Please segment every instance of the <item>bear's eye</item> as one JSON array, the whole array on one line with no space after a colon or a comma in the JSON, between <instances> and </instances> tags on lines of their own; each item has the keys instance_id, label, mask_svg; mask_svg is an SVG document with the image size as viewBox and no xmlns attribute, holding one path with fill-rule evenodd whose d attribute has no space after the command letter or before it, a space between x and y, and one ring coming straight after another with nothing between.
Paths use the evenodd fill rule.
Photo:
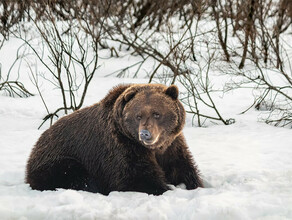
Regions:
<instances>
[{"instance_id":1,"label":"bear's eye","mask_svg":"<svg viewBox=\"0 0 292 220\"><path fill-rule=\"evenodd\" d=\"M160 114L158 113L153 113L153 117L157 119L160 118Z\"/></svg>"},{"instance_id":2,"label":"bear's eye","mask_svg":"<svg viewBox=\"0 0 292 220\"><path fill-rule=\"evenodd\" d=\"M142 118L142 116L140 115L138 115L136 116L137 120L141 120Z\"/></svg>"}]
</instances>

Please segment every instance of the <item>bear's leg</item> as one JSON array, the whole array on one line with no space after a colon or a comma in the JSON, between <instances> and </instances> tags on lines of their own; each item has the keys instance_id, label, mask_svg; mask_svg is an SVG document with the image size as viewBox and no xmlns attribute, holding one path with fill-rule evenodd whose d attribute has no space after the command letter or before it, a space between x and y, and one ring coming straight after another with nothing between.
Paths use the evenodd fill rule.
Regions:
<instances>
[{"instance_id":1,"label":"bear's leg","mask_svg":"<svg viewBox=\"0 0 292 220\"><path fill-rule=\"evenodd\" d=\"M170 190L166 183L164 173L161 168L157 163L155 158L151 160L139 157L134 164L131 164L129 171L126 173L131 174L124 179L123 183L119 186L119 191L131 191L144 192L148 194L159 195L163 194L165 191Z\"/></svg>"},{"instance_id":2,"label":"bear's leg","mask_svg":"<svg viewBox=\"0 0 292 220\"><path fill-rule=\"evenodd\" d=\"M175 185L177 185L181 183L185 184L187 189L195 189L198 187L203 187L202 181L199 175L199 172L190 152L189 151L183 137L179 136L166 151L163 155L156 155L158 163L162 168L165 173L166 178L168 183Z\"/></svg>"},{"instance_id":3,"label":"bear's leg","mask_svg":"<svg viewBox=\"0 0 292 220\"><path fill-rule=\"evenodd\" d=\"M46 190L54 190L58 188L81 190L89 191L93 192L97 192L96 187L91 183L93 182L87 173L84 167L79 162L74 159L70 158L63 158L56 161L48 163L32 171L29 168L27 171L27 183L29 183L32 189L41 190L41 191Z\"/></svg>"}]
</instances>

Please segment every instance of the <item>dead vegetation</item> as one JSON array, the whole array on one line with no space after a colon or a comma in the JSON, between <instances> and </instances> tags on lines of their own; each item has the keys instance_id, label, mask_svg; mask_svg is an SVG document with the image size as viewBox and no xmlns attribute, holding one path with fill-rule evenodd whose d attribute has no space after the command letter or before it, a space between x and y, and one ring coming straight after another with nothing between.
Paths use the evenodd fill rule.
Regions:
<instances>
[{"instance_id":1,"label":"dead vegetation","mask_svg":"<svg viewBox=\"0 0 292 220\"><path fill-rule=\"evenodd\" d=\"M233 0L194 0L171 1L161 0L156 1L146 0L131 1L111 0L43 0L37 1L3 0L0 4L0 32L2 36L2 43L11 36L21 38L28 45L48 71L46 77L52 76L62 95L63 101L63 106L48 114L45 119L56 116L59 111L75 110L81 107L86 94L86 90L98 66L98 48L108 49L114 57L118 57L122 47L126 47L133 56L140 56L141 62L120 71L120 75L134 67L139 69L147 60L154 60L155 64L148 72L149 82L157 81L168 84L180 83L185 89L182 100L187 107L187 111L193 115L198 126L203 126L206 120L220 121L224 124L230 124L235 120L225 118L217 107L212 96L217 90L212 87L212 77L210 73L218 64L230 67L224 69L225 73L242 79L241 83L234 83L230 88L237 88L250 83L255 89L259 89L260 94L256 96L253 106L259 109L263 103L270 103L271 108L269 116L265 118L266 122L278 125L287 125L292 122L291 111L292 88L291 57L291 47L285 40L285 36L291 36L292 10L291 0L249 0L245 1ZM48 49L49 65L47 60L41 57L30 41L21 35L21 25L26 22L32 23L36 29L43 43ZM83 79L81 84L76 83L74 67L82 69ZM272 71L285 81L282 85L278 85L270 75ZM5 84L8 91L14 83L6 77L4 82L2 77L0 83ZM78 88L82 90L80 99L76 100L76 92ZM120 47L112 46L111 42L118 42ZM205 109L211 109L211 113L204 113ZM234 47L234 42L238 42L239 47ZM92 56L88 57L90 47ZM274 117L276 110L279 117ZM207 28L210 23L212 28Z\"/></svg>"}]
</instances>

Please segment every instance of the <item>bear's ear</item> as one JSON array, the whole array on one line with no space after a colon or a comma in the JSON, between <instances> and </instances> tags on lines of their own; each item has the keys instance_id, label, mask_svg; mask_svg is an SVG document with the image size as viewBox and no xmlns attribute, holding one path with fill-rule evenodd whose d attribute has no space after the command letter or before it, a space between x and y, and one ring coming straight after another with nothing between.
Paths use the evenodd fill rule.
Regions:
<instances>
[{"instance_id":1,"label":"bear's ear","mask_svg":"<svg viewBox=\"0 0 292 220\"><path fill-rule=\"evenodd\" d=\"M136 90L129 90L131 91L127 91L124 96L124 100L127 102L133 98L137 92Z\"/></svg>"},{"instance_id":2,"label":"bear's ear","mask_svg":"<svg viewBox=\"0 0 292 220\"><path fill-rule=\"evenodd\" d=\"M178 97L179 92L177 86L173 85L169 86L165 91L165 93L173 99L176 100Z\"/></svg>"}]
</instances>

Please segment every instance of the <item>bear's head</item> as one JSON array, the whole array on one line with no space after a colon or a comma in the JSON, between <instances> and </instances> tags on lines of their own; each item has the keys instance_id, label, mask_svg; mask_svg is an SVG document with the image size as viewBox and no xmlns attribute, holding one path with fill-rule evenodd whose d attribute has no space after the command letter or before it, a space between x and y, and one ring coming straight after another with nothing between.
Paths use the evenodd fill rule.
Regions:
<instances>
[{"instance_id":1,"label":"bear's head","mask_svg":"<svg viewBox=\"0 0 292 220\"><path fill-rule=\"evenodd\" d=\"M149 149L164 151L181 132L185 122L185 112L183 107L178 98L178 88L174 85L167 87L163 85L153 84L133 85L129 87L120 95L115 104L115 110L116 120L118 120L119 126L123 131L122 133L129 138L138 142L145 147Z\"/></svg>"}]
</instances>

